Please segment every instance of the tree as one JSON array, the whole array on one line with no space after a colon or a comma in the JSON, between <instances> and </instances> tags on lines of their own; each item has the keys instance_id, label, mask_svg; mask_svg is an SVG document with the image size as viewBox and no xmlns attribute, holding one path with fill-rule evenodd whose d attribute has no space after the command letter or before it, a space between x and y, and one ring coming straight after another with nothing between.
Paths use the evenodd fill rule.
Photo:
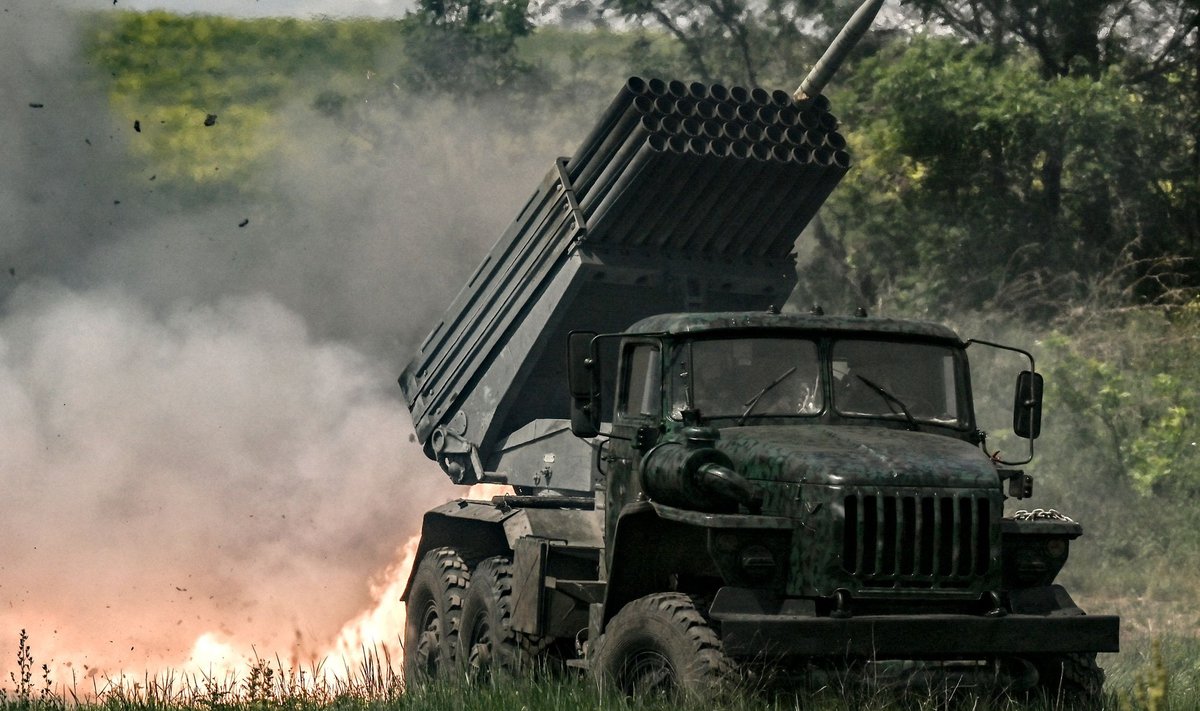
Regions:
<instances>
[{"instance_id":1,"label":"tree","mask_svg":"<svg viewBox=\"0 0 1200 711\"><path fill-rule=\"evenodd\" d=\"M908 306L942 312L989 305L1045 317L1086 294L1090 283L1109 274L1117 263L1154 250L1177 255L1182 248L1171 215L1171 195L1160 189L1173 121L1109 71L1099 81L1083 75L1041 82L1035 59L1026 53L997 59L991 46L967 46L952 38L918 37L889 47L881 56L862 63L848 89L854 96L844 102L853 145L862 159L833 197L827 219L845 242L850 262L880 286L875 299L885 293L907 299ZM1054 153L1062 163L1054 182L1046 181L1046 163ZM1143 297L1156 296L1154 282L1140 282ZM1126 275L1135 281L1146 274L1132 270Z\"/></svg>"},{"instance_id":2,"label":"tree","mask_svg":"<svg viewBox=\"0 0 1200 711\"><path fill-rule=\"evenodd\" d=\"M665 31L678 42L690 72L703 82L743 83L751 86L789 86L799 83L803 72L858 3L833 0L618 0L603 0L602 5L609 13Z\"/></svg>"},{"instance_id":3,"label":"tree","mask_svg":"<svg viewBox=\"0 0 1200 711\"><path fill-rule=\"evenodd\" d=\"M1195 252L1200 242L1200 132L1200 6L1192 0L913 0L912 5L926 22L934 19L972 43L990 47L996 57L1011 57L1022 47L1037 58L1039 78L1048 83L1056 78L1086 76L1096 81L1115 76L1145 101L1152 114L1158 107L1166 111L1160 116L1147 116L1148 120L1161 119L1154 128L1163 133L1165 152L1156 157L1162 164L1155 189L1163 193L1171 222L1180 238L1170 245L1144 244L1149 252L1165 248ZM1062 141L1049 136L1041 171L1048 211L1058 213L1065 158Z\"/></svg>"},{"instance_id":4,"label":"tree","mask_svg":"<svg viewBox=\"0 0 1200 711\"><path fill-rule=\"evenodd\" d=\"M530 71L531 67L519 58L516 49L516 41L532 31L528 0L419 0L415 9L401 21L405 41L404 50L406 60L400 74L414 89L462 94L484 93L511 86Z\"/></svg>"},{"instance_id":5,"label":"tree","mask_svg":"<svg viewBox=\"0 0 1200 711\"><path fill-rule=\"evenodd\" d=\"M1197 25L1200 9L1188 0L912 0L911 4L925 22L936 20L962 37L997 49L1015 44L1027 47L1037 56L1043 79L1082 73L1098 79L1107 68L1131 59L1140 67L1141 80L1175 71L1195 61Z\"/></svg>"}]
</instances>

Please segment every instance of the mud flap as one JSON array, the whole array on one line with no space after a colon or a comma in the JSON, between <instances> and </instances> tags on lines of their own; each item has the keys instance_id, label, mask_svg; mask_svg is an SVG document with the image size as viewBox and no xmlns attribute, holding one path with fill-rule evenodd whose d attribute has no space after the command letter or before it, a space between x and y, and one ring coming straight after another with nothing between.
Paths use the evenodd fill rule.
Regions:
<instances>
[{"instance_id":1,"label":"mud flap","mask_svg":"<svg viewBox=\"0 0 1200 711\"><path fill-rule=\"evenodd\" d=\"M547 540L534 537L525 537L516 542L513 558L512 571L512 610L511 625L513 630L527 634L540 636L544 633L543 614L546 593L545 580L549 544Z\"/></svg>"}]
</instances>

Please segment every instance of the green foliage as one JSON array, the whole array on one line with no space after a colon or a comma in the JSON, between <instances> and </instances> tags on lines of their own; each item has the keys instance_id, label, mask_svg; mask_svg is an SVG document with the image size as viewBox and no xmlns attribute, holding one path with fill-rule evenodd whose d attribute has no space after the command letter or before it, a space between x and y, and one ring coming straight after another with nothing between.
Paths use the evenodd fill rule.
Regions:
<instances>
[{"instance_id":1,"label":"green foliage","mask_svg":"<svg viewBox=\"0 0 1200 711\"><path fill-rule=\"evenodd\" d=\"M1072 337L1060 333L1045 342L1054 357L1050 372L1050 396L1070 417L1073 440L1099 454L1095 464L1110 482L1123 482L1144 495L1193 495L1200 492L1200 423L1194 415L1200 411L1200 360L1200 302L1195 301L1176 309L1135 310L1121 315L1112 326L1119 327L1120 338L1113 338L1114 329L1074 328Z\"/></svg>"},{"instance_id":2,"label":"green foliage","mask_svg":"<svg viewBox=\"0 0 1200 711\"><path fill-rule=\"evenodd\" d=\"M602 6L611 14L655 28L673 39L678 48L680 72L707 82L717 81L754 86L797 85L807 67L817 56L819 43L813 36L813 26L823 29L839 26L849 15L849 11L843 13L839 3L828 0L767 0L761 3L742 0L604 0Z\"/></svg>"},{"instance_id":3,"label":"green foliage","mask_svg":"<svg viewBox=\"0 0 1200 711\"><path fill-rule=\"evenodd\" d=\"M511 87L530 72L532 67L518 58L515 42L531 32L528 0L419 0L416 10L402 21L406 62L399 73L411 87L419 91L466 95L490 92Z\"/></svg>"},{"instance_id":4,"label":"green foliage","mask_svg":"<svg viewBox=\"0 0 1200 711\"><path fill-rule=\"evenodd\" d=\"M1173 70L1195 59L1197 46L1186 39L1197 26L1200 8L1188 0L1026 0L912 0L911 7L919 12L923 22L935 21L950 29L957 36L1003 50L1021 47L1036 55L1042 77L1086 74L1097 78L1107 69L1121 63L1136 64L1139 81Z\"/></svg>"},{"instance_id":5,"label":"green foliage","mask_svg":"<svg viewBox=\"0 0 1200 711\"><path fill-rule=\"evenodd\" d=\"M1135 675L1135 685L1128 695L1123 694L1121 700L1121 711L1165 711L1168 707L1169 674L1163 659L1161 640L1155 639L1152 646L1150 666Z\"/></svg>"},{"instance_id":6,"label":"green foliage","mask_svg":"<svg viewBox=\"0 0 1200 711\"><path fill-rule=\"evenodd\" d=\"M182 16L161 12L118 12L98 18L86 41L86 55L105 76L112 105L125 127L139 127L128 134L131 154L164 185L184 190L245 188L270 164L285 140L281 119L292 102L314 103L325 112L336 112L348 93L365 93L371 75L381 72L377 62L397 40L397 24L367 21L330 22L283 19L246 20L200 15ZM208 115L217 117L205 126Z\"/></svg>"},{"instance_id":7,"label":"green foliage","mask_svg":"<svg viewBox=\"0 0 1200 711\"><path fill-rule=\"evenodd\" d=\"M1155 253L1174 253L1176 234L1157 216L1167 212L1162 194L1154 189L1158 126L1146 112L1144 98L1129 90L1115 75L1040 80L1034 62L1018 57L996 57L990 48L965 45L953 39L915 36L860 64L847 93L841 97L859 164L831 200L830 220L848 247L850 263L874 282L873 297L940 314L963 308L998 307L1044 317L1056 313L1069 301L1086 297L1092 280L1108 274L1125 254L1154 245Z\"/></svg>"},{"instance_id":8,"label":"green foliage","mask_svg":"<svg viewBox=\"0 0 1200 711\"><path fill-rule=\"evenodd\" d=\"M462 679L449 679L405 691L390 668L390 660L376 658L363 669L340 678L324 675L318 667L301 673L261 659L253 663L245 677L192 675L171 671L134 681L127 678L107 679L95 689L82 690L72 687L26 699L0 693L0 710L57 711L64 709L133 711L206 709L210 711L450 711L558 711L562 709L608 709L612 711L708 711L717 707L729 711L890 711L897 708L918 711L961 707L987 711L1050 711L1060 708L1052 701L1029 701L977 694L969 689L921 690L890 689L843 679L814 688L803 687L770 691L749 688L716 704L712 700L657 697L630 699L599 691L583 674L471 684ZM1162 711L1167 708L1192 708L1196 697L1195 644L1161 646L1156 638L1147 658L1142 640L1135 640L1130 658L1117 664L1109 680L1114 692L1098 710Z\"/></svg>"}]
</instances>

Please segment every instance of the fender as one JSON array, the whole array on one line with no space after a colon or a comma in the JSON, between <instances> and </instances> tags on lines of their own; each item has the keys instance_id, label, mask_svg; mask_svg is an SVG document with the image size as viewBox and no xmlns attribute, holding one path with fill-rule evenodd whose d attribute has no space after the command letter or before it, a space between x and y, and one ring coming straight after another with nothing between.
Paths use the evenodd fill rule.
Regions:
<instances>
[{"instance_id":1,"label":"fender","mask_svg":"<svg viewBox=\"0 0 1200 711\"><path fill-rule=\"evenodd\" d=\"M611 551L608 559L609 565L601 629L625 604L645 595L672 589L668 573L685 564L684 558L697 558L697 551L706 551L703 529L661 518L654 504L649 502L635 502L624 507L619 515ZM705 564L704 560L694 560L687 565Z\"/></svg>"},{"instance_id":2,"label":"fender","mask_svg":"<svg viewBox=\"0 0 1200 711\"><path fill-rule=\"evenodd\" d=\"M405 587L400 599L406 602L419 563L430 550L445 546L454 547L465 560L471 564L484 558L505 553L511 550L504 529L504 521L516 515L516 511L504 512L489 502L485 502L457 499L429 511L424 515L420 540Z\"/></svg>"},{"instance_id":3,"label":"fender","mask_svg":"<svg viewBox=\"0 0 1200 711\"><path fill-rule=\"evenodd\" d=\"M431 550L445 546L454 547L470 565L489 557L513 553L520 539L532 537L555 541L577 548L603 548L600 513L593 510L518 507L507 504L502 499L498 502L457 499L429 511L423 517L421 537L401 600L406 602L418 562Z\"/></svg>"},{"instance_id":4,"label":"fender","mask_svg":"<svg viewBox=\"0 0 1200 711\"><path fill-rule=\"evenodd\" d=\"M646 501L632 503L623 508L618 518L609 564L610 565L600 629L627 603L649 594L674 590L671 574L683 574L725 580L726 576L714 556L711 540L714 533L730 532L755 535L763 542L782 533L787 535L783 543L784 551L796 522L786 517L760 515L752 517L689 510ZM786 560L786 552L780 558Z\"/></svg>"}]
</instances>

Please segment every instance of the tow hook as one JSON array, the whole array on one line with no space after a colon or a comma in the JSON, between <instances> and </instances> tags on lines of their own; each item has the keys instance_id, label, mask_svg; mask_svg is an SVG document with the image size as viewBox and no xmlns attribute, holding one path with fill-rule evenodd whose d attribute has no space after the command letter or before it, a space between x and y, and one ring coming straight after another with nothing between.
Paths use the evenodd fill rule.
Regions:
<instances>
[{"instance_id":1,"label":"tow hook","mask_svg":"<svg viewBox=\"0 0 1200 711\"><path fill-rule=\"evenodd\" d=\"M846 619L851 617L850 604L851 597L849 591L843 588L839 588L834 593L835 608L830 614L830 618L841 619Z\"/></svg>"},{"instance_id":2,"label":"tow hook","mask_svg":"<svg viewBox=\"0 0 1200 711\"><path fill-rule=\"evenodd\" d=\"M1008 613L1004 608L1002 599L999 593L995 591L991 591L986 594L992 604L992 608L984 615L991 618L1005 617Z\"/></svg>"}]
</instances>

